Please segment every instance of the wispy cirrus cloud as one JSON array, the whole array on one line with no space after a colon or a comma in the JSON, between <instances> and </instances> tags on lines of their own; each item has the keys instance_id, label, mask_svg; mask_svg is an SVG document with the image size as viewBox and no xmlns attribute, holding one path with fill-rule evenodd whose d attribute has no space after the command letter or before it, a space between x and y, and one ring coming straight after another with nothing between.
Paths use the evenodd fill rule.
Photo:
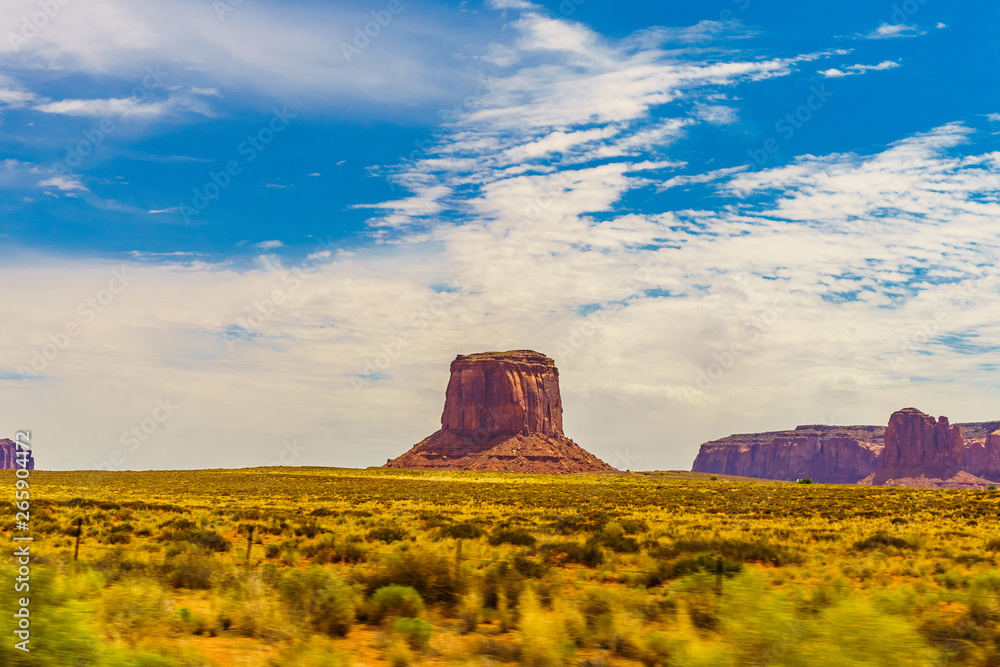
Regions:
<instances>
[{"instance_id":1,"label":"wispy cirrus cloud","mask_svg":"<svg viewBox=\"0 0 1000 667\"><path fill-rule=\"evenodd\" d=\"M800 65L831 54L813 53L781 58L750 60L726 59L724 50L712 51L703 44L689 53L666 47L660 40L677 38L671 31L650 31L618 41L608 40L579 23L551 18L535 5L525 4L509 24L514 33L501 75L491 77L487 89L473 107L449 124L450 132L421 159L393 169L392 180L413 193L409 198L363 207L384 209L388 214L372 221L375 226L403 229L408 224L425 224L435 216L463 216L471 206L490 215L512 214L509 204L495 205L472 199L470 193L488 193L507 202L532 179L557 189L561 201L573 201L573 183L598 189L580 198L605 208L625 193L651 181L650 171L677 169L683 163L664 157L670 146L698 124L726 125L736 121L736 109L717 103L719 91L791 74ZM667 104L685 104L687 112L680 115L660 113ZM565 174L568 185L562 188L550 175L553 171ZM602 165L595 163L608 160L620 162Z\"/></svg>"},{"instance_id":2,"label":"wispy cirrus cloud","mask_svg":"<svg viewBox=\"0 0 1000 667\"><path fill-rule=\"evenodd\" d=\"M124 119L151 119L177 112L190 112L211 117L215 115L208 104L202 99L206 94L202 91L197 93L193 91L175 92L161 100L147 101L136 97L96 99L70 99L41 101L37 96L32 108L45 114L102 118L113 117Z\"/></svg>"}]
</instances>

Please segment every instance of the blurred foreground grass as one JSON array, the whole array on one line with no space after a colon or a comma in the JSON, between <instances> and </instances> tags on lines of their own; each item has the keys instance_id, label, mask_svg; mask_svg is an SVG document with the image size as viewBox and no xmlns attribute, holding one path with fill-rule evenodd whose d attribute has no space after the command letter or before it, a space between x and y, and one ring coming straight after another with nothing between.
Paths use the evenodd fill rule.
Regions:
<instances>
[{"instance_id":1,"label":"blurred foreground grass","mask_svg":"<svg viewBox=\"0 0 1000 667\"><path fill-rule=\"evenodd\" d=\"M950 491L776 483L681 473L603 474L555 477L484 473L306 468L146 472L32 472L31 654L15 650L12 615L0 614L0 664L144 666L481 665L1000 665L999 493L987 491ZM8 555L0 571L0 587L13 610L15 562ZM0 524L8 539L16 534L12 504ZM72 560L77 519L83 520L79 562ZM2 471L0 481L13 498L13 472Z\"/></svg>"}]
</instances>

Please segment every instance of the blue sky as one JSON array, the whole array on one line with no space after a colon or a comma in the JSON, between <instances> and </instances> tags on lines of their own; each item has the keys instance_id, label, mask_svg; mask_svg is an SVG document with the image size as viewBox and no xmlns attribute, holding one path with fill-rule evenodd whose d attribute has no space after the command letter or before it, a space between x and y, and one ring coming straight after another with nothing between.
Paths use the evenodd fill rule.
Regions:
<instances>
[{"instance_id":1,"label":"blue sky","mask_svg":"<svg viewBox=\"0 0 1000 667\"><path fill-rule=\"evenodd\" d=\"M0 20L0 274L7 297L0 309L16 326L0 345L0 418L5 430L35 429L40 468L142 468L263 465L292 450L297 464L378 465L436 429L451 357L488 349L534 348L554 357L562 373L568 435L620 468L687 468L701 441L729 434L821 422L879 423L906 404L961 420L995 419L997 342L995 258L1000 184L997 7L993 2L802 3L743 0L711 3L485 2L174 2L167 6L106 0L48 5L16 0Z\"/></svg>"}]
</instances>

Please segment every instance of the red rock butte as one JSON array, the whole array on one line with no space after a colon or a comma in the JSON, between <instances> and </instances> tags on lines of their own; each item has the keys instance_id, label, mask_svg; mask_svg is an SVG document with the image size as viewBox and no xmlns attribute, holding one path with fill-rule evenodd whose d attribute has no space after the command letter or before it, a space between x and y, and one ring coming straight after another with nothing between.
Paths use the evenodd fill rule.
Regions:
<instances>
[{"instance_id":1,"label":"red rock butte","mask_svg":"<svg viewBox=\"0 0 1000 667\"><path fill-rule=\"evenodd\" d=\"M555 474L610 470L614 469L576 444L563 433L558 371L552 359L532 350L515 350L504 352L487 352L456 357L451 365L440 429L400 456L387 462L386 468L434 468Z\"/></svg>"}]
</instances>

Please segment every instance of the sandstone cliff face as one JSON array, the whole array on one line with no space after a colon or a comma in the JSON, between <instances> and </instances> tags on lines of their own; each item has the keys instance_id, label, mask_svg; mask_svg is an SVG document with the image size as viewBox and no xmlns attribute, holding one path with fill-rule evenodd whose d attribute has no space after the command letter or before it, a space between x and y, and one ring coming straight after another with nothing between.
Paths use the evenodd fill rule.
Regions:
<instances>
[{"instance_id":1,"label":"sandstone cliff face","mask_svg":"<svg viewBox=\"0 0 1000 667\"><path fill-rule=\"evenodd\" d=\"M693 471L784 480L793 480L807 477L822 483L853 483L877 470L881 464L881 448L876 441L868 440L869 431L851 434L842 428L809 426L790 431L745 435L737 435L703 444L692 468Z\"/></svg>"},{"instance_id":2,"label":"sandstone cliff face","mask_svg":"<svg viewBox=\"0 0 1000 667\"><path fill-rule=\"evenodd\" d=\"M21 467L17 458L18 448L16 443L9 439L2 439L0 442L0 469L18 469ZM27 458L27 464L26 468L30 470L34 470L34 462L33 455L29 450Z\"/></svg>"},{"instance_id":3,"label":"sandstone cliff face","mask_svg":"<svg viewBox=\"0 0 1000 667\"><path fill-rule=\"evenodd\" d=\"M996 481L1000 478L1000 430L996 430L982 439L965 443L963 469L974 475Z\"/></svg>"},{"instance_id":4,"label":"sandstone cliff face","mask_svg":"<svg viewBox=\"0 0 1000 667\"><path fill-rule=\"evenodd\" d=\"M542 473L549 474L609 470L613 468L577 445L563 434L561 400L558 381L558 372L552 359L530 350L460 355L453 361L441 420L442 428L416 445L403 455L387 462L386 467L403 468L439 468Z\"/></svg>"},{"instance_id":5,"label":"sandstone cliff face","mask_svg":"<svg viewBox=\"0 0 1000 667\"><path fill-rule=\"evenodd\" d=\"M979 449L966 447L960 425L951 426L946 416L936 419L914 408L907 408L893 413L885 432L885 450L882 469L858 483L862 484L941 488L986 488L990 482L965 470L966 463L979 457ZM984 465L986 459L984 447L981 458Z\"/></svg>"},{"instance_id":6,"label":"sandstone cliff face","mask_svg":"<svg viewBox=\"0 0 1000 667\"><path fill-rule=\"evenodd\" d=\"M485 440L497 435L539 433L551 436L563 436L562 421L562 407L559 389L558 371L552 359L532 351L519 350L503 353L488 353L459 356L452 362L450 380L447 388L445 406L442 416L442 430L451 431L458 435L474 436Z\"/></svg>"},{"instance_id":7,"label":"sandstone cliff face","mask_svg":"<svg viewBox=\"0 0 1000 667\"><path fill-rule=\"evenodd\" d=\"M885 447L882 467L886 469L932 468L943 473L956 473L962 469L964 462L964 443L960 426L950 426L947 416L937 420L915 408L906 408L896 412L891 416L885 434Z\"/></svg>"}]
</instances>

